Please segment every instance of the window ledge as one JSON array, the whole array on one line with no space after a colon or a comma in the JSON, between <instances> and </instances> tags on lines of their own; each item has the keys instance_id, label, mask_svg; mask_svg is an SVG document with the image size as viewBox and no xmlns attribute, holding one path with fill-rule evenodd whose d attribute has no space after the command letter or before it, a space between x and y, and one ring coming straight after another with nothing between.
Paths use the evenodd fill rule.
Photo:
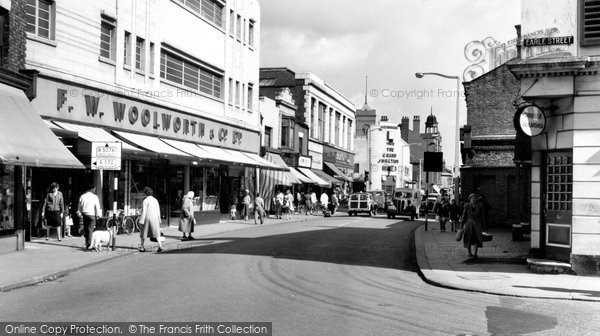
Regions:
<instances>
[{"instance_id":1,"label":"window ledge","mask_svg":"<svg viewBox=\"0 0 600 336\"><path fill-rule=\"evenodd\" d=\"M131 65L125 64L124 63L123 67L125 70L129 71L133 70L132 69Z\"/></svg>"},{"instance_id":2,"label":"window ledge","mask_svg":"<svg viewBox=\"0 0 600 336\"><path fill-rule=\"evenodd\" d=\"M99 56L98 60L103 63L110 64L108 65L116 66L116 62L113 60L108 58L102 57L104 56Z\"/></svg>"},{"instance_id":3,"label":"window ledge","mask_svg":"<svg viewBox=\"0 0 600 336\"><path fill-rule=\"evenodd\" d=\"M54 40L49 39L41 37L29 32L27 32L27 39L29 39L38 42L48 45L52 47L57 47L57 42Z\"/></svg>"},{"instance_id":4,"label":"window ledge","mask_svg":"<svg viewBox=\"0 0 600 336\"><path fill-rule=\"evenodd\" d=\"M144 76L146 75L145 71L141 70L136 68L135 71L136 74L146 77Z\"/></svg>"}]
</instances>

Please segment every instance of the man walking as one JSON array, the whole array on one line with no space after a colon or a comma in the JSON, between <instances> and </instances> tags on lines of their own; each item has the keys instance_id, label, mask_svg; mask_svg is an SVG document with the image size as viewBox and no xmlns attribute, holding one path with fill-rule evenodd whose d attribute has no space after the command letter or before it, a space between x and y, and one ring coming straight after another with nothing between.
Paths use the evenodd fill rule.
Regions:
<instances>
[{"instance_id":1,"label":"man walking","mask_svg":"<svg viewBox=\"0 0 600 336\"><path fill-rule=\"evenodd\" d=\"M83 218L83 225L85 241L85 246L86 252L90 246L91 242L91 237L96 225L97 218L101 215L99 200L98 196L95 193L96 188L94 185L90 185L86 192L80 196L78 207L78 214L80 218Z\"/></svg>"}]
</instances>

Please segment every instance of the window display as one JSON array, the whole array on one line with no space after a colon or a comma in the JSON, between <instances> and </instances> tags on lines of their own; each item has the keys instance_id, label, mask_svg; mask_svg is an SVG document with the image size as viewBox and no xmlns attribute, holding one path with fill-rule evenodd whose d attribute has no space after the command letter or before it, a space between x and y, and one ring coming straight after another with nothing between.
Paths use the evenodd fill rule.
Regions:
<instances>
[{"instance_id":1,"label":"window display","mask_svg":"<svg viewBox=\"0 0 600 336\"><path fill-rule=\"evenodd\" d=\"M14 230L14 210L13 212L14 204L14 166L8 166L0 165L0 230Z\"/></svg>"}]
</instances>

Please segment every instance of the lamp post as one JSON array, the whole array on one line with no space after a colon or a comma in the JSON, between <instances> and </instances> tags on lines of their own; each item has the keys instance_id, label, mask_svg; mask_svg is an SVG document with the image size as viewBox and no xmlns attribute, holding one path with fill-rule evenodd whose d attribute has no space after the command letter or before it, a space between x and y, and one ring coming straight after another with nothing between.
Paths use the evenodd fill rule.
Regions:
<instances>
[{"instance_id":1,"label":"lamp post","mask_svg":"<svg viewBox=\"0 0 600 336\"><path fill-rule=\"evenodd\" d=\"M371 188L372 169L371 168L372 163L371 162L371 141L372 135L371 137L371 132L376 131L380 131L383 129L380 127L375 128L371 129L370 127L366 129L367 145L367 167L369 174L368 178L365 182L367 183L366 190L370 190Z\"/></svg>"},{"instance_id":2,"label":"lamp post","mask_svg":"<svg viewBox=\"0 0 600 336\"><path fill-rule=\"evenodd\" d=\"M416 78L421 78L427 75L437 76L449 79L456 79L456 110L455 141L455 157L454 180L454 197L457 198L459 189L458 183L460 175L459 171L460 167L460 163L459 162L460 158L459 154L460 150L460 141L459 118L459 104L460 100L459 96L460 90L460 76L451 76L433 72L419 72L415 73Z\"/></svg>"}]
</instances>

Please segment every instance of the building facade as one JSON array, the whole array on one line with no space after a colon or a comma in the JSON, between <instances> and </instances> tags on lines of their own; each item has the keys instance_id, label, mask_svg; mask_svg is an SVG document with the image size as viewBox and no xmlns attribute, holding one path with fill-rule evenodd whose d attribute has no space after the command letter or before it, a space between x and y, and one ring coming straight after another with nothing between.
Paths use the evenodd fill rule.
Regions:
<instances>
[{"instance_id":1,"label":"building facade","mask_svg":"<svg viewBox=\"0 0 600 336\"><path fill-rule=\"evenodd\" d=\"M556 2L545 0L523 1L521 29L523 35L520 57L509 65L509 69L520 81L520 95L524 102L516 111L515 118L517 131L531 137L531 242L532 252L542 257L570 264L572 270L581 275L600 273L600 183L598 171L600 167L598 152L600 148L600 84L598 77L600 66L600 38L595 32L594 18L600 13L600 9L594 1L574 0Z\"/></svg>"},{"instance_id":2,"label":"building facade","mask_svg":"<svg viewBox=\"0 0 600 336\"><path fill-rule=\"evenodd\" d=\"M42 168L66 171L80 170L83 166L56 136L49 129L34 109L30 101L36 97L36 82L37 72L25 69L26 44L28 21L27 12L28 2L15 0L17 1L0 1L0 107L0 164L0 253L24 249L24 242L30 239L34 218L32 208L32 184L38 180L32 172Z\"/></svg>"},{"instance_id":3,"label":"building facade","mask_svg":"<svg viewBox=\"0 0 600 336\"><path fill-rule=\"evenodd\" d=\"M471 81L464 83L467 109L467 124L463 129L463 139L461 177L462 200L466 200L468 195L473 192L483 196L489 205L488 226L510 228L514 224L529 223L529 207L530 194L529 181L529 160L515 157L516 133L513 120L515 109L515 97L519 95L520 83L508 69L508 65L504 64Z\"/></svg>"},{"instance_id":4,"label":"building facade","mask_svg":"<svg viewBox=\"0 0 600 336\"><path fill-rule=\"evenodd\" d=\"M259 157L260 131L260 116L258 110L258 88L260 13L258 1L183 0L161 1L119 1L105 0L90 2L30 0L27 7L27 49L26 68L38 70L37 96L32 102L35 109L55 130L71 132L77 157L89 168L83 172L66 176L50 171L47 175L73 186L72 196L68 201L74 205L83 187L93 181L106 211L114 201L127 212L134 212L140 205L144 185L153 188L161 206L161 213L166 223L179 217L181 197L190 190L196 193L195 206L200 222L217 220L246 188L254 193L256 187L256 168L268 167ZM96 169L100 161L94 161L93 143L120 143L122 147L120 166ZM117 199L113 200L112 181L118 179ZM35 193L43 186L35 186Z\"/></svg>"},{"instance_id":5,"label":"building facade","mask_svg":"<svg viewBox=\"0 0 600 336\"><path fill-rule=\"evenodd\" d=\"M413 116L413 124L411 130L409 117L402 117L400 126L401 138L406 142L410 149L410 159L412 167L413 180L417 181L422 194L436 192L441 189L443 164L439 172L429 172L425 171L424 162L424 152L442 152L442 138L439 132L437 119L432 111L426 120L424 132L421 132L421 120L419 115Z\"/></svg>"},{"instance_id":6,"label":"building facade","mask_svg":"<svg viewBox=\"0 0 600 336\"><path fill-rule=\"evenodd\" d=\"M390 122L386 116L382 116L377 124L368 124L366 119L361 119L361 124L362 129L357 131L355 137L356 155L357 159L355 163L356 185L365 184L360 190L381 190L391 195L396 188L409 187L413 185L412 168L409 158L410 153L408 144L400 137L400 128L397 123ZM360 112L363 116L371 110L366 103Z\"/></svg>"},{"instance_id":7,"label":"building facade","mask_svg":"<svg viewBox=\"0 0 600 336\"><path fill-rule=\"evenodd\" d=\"M355 126L354 105L345 97L314 74L308 72L296 73L286 68L260 68L260 95L275 99L283 90L288 89L297 107L295 120L289 118L287 122L283 119L282 132L293 137L296 148L290 149L289 153L282 149L282 157L290 167L297 168L305 176L313 180L316 188L325 189L333 189L343 195L348 193L351 187L350 183L354 164L354 148L353 137ZM282 135L281 139L282 145L287 137Z\"/></svg>"}]
</instances>

